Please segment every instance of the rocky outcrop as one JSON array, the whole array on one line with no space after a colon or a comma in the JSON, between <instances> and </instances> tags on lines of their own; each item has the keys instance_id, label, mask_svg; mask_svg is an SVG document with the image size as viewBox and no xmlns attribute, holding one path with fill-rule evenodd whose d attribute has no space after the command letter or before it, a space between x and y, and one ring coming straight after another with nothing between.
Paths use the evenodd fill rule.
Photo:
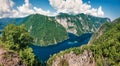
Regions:
<instances>
[{"instance_id":1,"label":"rocky outcrop","mask_svg":"<svg viewBox=\"0 0 120 66\"><path fill-rule=\"evenodd\" d=\"M68 32L75 34L77 34L77 28L76 30L77 27L74 23L68 22L67 19L63 18L65 19L62 19L56 18L56 21L63 26L66 30Z\"/></svg>"},{"instance_id":2,"label":"rocky outcrop","mask_svg":"<svg viewBox=\"0 0 120 66\"><path fill-rule=\"evenodd\" d=\"M96 66L96 63L93 57L93 56L92 52L88 52L87 50L83 50L85 51L81 54L78 55L74 54L71 50L71 52L60 57L55 57L57 58L53 61L52 66L65 66L60 64L67 64L67 66ZM63 59L65 62L62 62Z\"/></svg>"},{"instance_id":3,"label":"rocky outcrop","mask_svg":"<svg viewBox=\"0 0 120 66\"><path fill-rule=\"evenodd\" d=\"M95 32L100 26L106 22L110 22L110 19L108 18L104 18L96 17L89 15L83 14L73 15L62 13L58 15L55 17L55 20L65 28L67 32L74 33L72 34L80 35L84 33L93 32Z\"/></svg>"},{"instance_id":4,"label":"rocky outcrop","mask_svg":"<svg viewBox=\"0 0 120 66\"><path fill-rule=\"evenodd\" d=\"M0 66L25 66L25 65L22 61L18 55L12 52L8 52L2 48L0 46Z\"/></svg>"}]
</instances>

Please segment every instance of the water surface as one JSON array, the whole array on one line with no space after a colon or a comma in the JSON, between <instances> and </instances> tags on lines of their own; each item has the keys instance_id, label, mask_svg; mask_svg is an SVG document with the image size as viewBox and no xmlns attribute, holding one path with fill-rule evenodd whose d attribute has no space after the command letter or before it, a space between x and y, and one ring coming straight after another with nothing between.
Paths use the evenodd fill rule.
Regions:
<instances>
[{"instance_id":1,"label":"water surface","mask_svg":"<svg viewBox=\"0 0 120 66\"><path fill-rule=\"evenodd\" d=\"M46 47L36 46L32 45L34 46L31 46L33 50L35 55L42 61L44 62L48 60L50 56L51 55L52 55L66 49L68 49L72 47L78 47L84 44L87 44L90 39L90 38L92 35L92 33L87 33L80 36L77 36L73 34L69 33L69 39L66 40L55 45L51 45Z\"/></svg>"}]
</instances>

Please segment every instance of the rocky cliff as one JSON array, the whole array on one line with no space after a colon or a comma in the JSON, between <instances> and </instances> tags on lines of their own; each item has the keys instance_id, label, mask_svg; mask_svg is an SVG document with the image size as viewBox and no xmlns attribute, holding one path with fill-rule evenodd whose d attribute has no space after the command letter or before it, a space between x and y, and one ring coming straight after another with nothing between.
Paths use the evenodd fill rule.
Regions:
<instances>
[{"instance_id":1,"label":"rocky cliff","mask_svg":"<svg viewBox=\"0 0 120 66\"><path fill-rule=\"evenodd\" d=\"M92 52L88 52L87 50L84 50L84 52L78 55L74 54L72 51L69 53L59 57L55 57L57 58L54 60L52 65L50 66L96 66L96 63L93 57L93 56Z\"/></svg>"},{"instance_id":2,"label":"rocky cliff","mask_svg":"<svg viewBox=\"0 0 120 66\"><path fill-rule=\"evenodd\" d=\"M87 45L84 45L80 47L71 48L64 51L62 51L59 53L55 54L49 58L49 60L47 62L48 65L51 66L120 66L120 48L119 50L120 44L120 18L119 18L117 19L111 23L107 24L105 24L102 26L101 27L96 33L99 33L94 35L93 36L92 40L93 39L91 43Z\"/></svg>"},{"instance_id":3,"label":"rocky cliff","mask_svg":"<svg viewBox=\"0 0 120 66\"><path fill-rule=\"evenodd\" d=\"M103 24L107 22L111 22L109 18L105 18L90 16L92 15L82 14L84 13L81 14L73 15L62 13L60 13L60 14L55 17L55 18L59 24L61 24L67 31L68 32L78 35L80 35L84 33L93 32L94 32Z\"/></svg>"},{"instance_id":4,"label":"rocky cliff","mask_svg":"<svg viewBox=\"0 0 120 66\"><path fill-rule=\"evenodd\" d=\"M25 66L25 65L22 61L21 59L17 54L13 52L9 52L4 49L1 47L0 48L0 66Z\"/></svg>"}]
</instances>

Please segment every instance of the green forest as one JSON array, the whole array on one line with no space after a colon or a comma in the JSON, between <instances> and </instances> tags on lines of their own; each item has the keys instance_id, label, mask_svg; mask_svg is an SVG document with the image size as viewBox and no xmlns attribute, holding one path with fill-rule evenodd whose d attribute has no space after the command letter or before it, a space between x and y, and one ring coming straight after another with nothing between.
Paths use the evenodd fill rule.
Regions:
<instances>
[{"instance_id":1,"label":"green forest","mask_svg":"<svg viewBox=\"0 0 120 66\"><path fill-rule=\"evenodd\" d=\"M81 54L85 50L89 51L88 51L93 53L93 58L91 58L91 61L93 61L94 58L97 66L120 66L120 18L116 19L115 21L109 23L105 23L104 25L100 27L101 28L100 31L104 30L101 36L98 37L98 35L99 33L98 32L100 32L99 31L93 34L95 34L98 33L96 36L93 35L93 37L98 37L99 37L93 40L93 38L91 38L92 42L89 44L88 45L83 45L82 48L78 47L71 48L64 51L61 51L60 53L55 54L48 59L47 64L48 66L51 66L54 59L56 59L56 57L59 57L65 54L69 53L72 51L77 55ZM11 53L18 56L17 57L19 57L19 59L18 60L19 60L21 65L26 65L26 66L40 66L41 64L40 60L38 60L38 58L34 55L32 48L30 47L30 45L33 45L34 42L34 39L35 39L33 35L31 35L31 33L29 33L28 28L26 28L26 26L23 24L21 25L10 24L6 26L5 28L3 29L3 31L2 31L2 36L0 37L0 47L4 48L7 51L8 55L5 54L4 57L10 57L6 59L11 59L11 58L14 58L12 56L10 56ZM61 64L64 64L65 66L68 66L68 64L66 60L63 60L61 61L60 66ZM54 27L54 24L50 22L47 25L49 24L53 24ZM65 35L66 33L63 32L64 34L63 35ZM58 25L58 26L61 26L61 25ZM36 17L37 15L35 15ZM50 38L48 38L46 40ZM57 30L57 29L54 29ZM35 25L37 25L35 24ZM111 26L109 27L109 26ZM34 31L33 31L34 32ZM58 37L58 36L57 36ZM58 38L59 39L59 38ZM9 56L8 55L9 55Z\"/></svg>"},{"instance_id":2,"label":"green forest","mask_svg":"<svg viewBox=\"0 0 120 66\"><path fill-rule=\"evenodd\" d=\"M6 50L8 54L6 55L5 53L4 56L5 57L10 60L11 59L15 57L10 56L11 53L18 56L19 57L18 61L19 59L20 63L19 65L32 66L40 66L40 63L34 54L32 48L28 47L32 44L33 40L33 39L30 35L26 29L24 25L18 26L17 26L13 24L8 24L10 25L7 25L4 29L2 33L2 36L0 38L0 46Z\"/></svg>"},{"instance_id":3,"label":"green forest","mask_svg":"<svg viewBox=\"0 0 120 66\"><path fill-rule=\"evenodd\" d=\"M104 32L99 38L94 40L91 44L87 45L83 45L82 48L78 47L68 49L59 53L55 54L49 58L49 60L47 62L48 66L51 66L54 59L56 59L56 57L58 57L63 56L63 55L71 52L72 50L76 55L80 54L85 50L89 51L90 52L92 51L94 57L93 58L95 59L96 63L97 66L120 66L120 18L117 19L112 23L111 24L112 27L107 28L106 32L105 30ZM106 24L104 25L108 25L106 27L109 25L110 26L110 24ZM68 66L67 64L66 66ZM112 26L113 25L115 26Z\"/></svg>"},{"instance_id":4,"label":"green forest","mask_svg":"<svg viewBox=\"0 0 120 66\"><path fill-rule=\"evenodd\" d=\"M0 0L0 66L120 66L120 0Z\"/></svg>"},{"instance_id":5,"label":"green forest","mask_svg":"<svg viewBox=\"0 0 120 66\"><path fill-rule=\"evenodd\" d=\"M40 46L46 46L50 45L55 44L62 41L67 39L68 37L67 31L66 31L64 27L63 29L63 26L58 23L57 22L57 21L50 17L42 15L36 14L35 15L31 15L26 18L26 19L21 23L25 25L27 29L30 33L30 35L32 35L34 39L34 43Z\"/></svg>"}]
</instances>

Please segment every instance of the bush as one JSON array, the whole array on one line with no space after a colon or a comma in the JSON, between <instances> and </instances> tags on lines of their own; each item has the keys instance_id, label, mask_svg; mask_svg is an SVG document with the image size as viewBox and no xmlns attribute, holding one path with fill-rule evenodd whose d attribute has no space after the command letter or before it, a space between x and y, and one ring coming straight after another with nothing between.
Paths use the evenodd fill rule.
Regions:
<instances>
[{"instance_id":1,"label":"bush","mask_svg":"<svg viewBox=\"0 0 120 66\"><path fill-rule=\"evenodd\" d=\"M22 60L22 63L23 61L25 65L26 63L26 66L40 66L40 62L39 61L35 56L33 52L32 48L31 48L28 46L32 43L33 39L30 35L28 31L26 29L24 25L18 26L17 26L13 24L10 24L6 26L2 33L2 37L0 41L0 44L4 47L9 51L12 51L13 53L17 53Z\"/></svg>"},{"instance_id":2,"label":"bush","mask_svg":"<svg viewBox=\"0 0 120 66\"><path fill-rule=\"evenodd\" d=\"M28 47L26 48L22 50L21 49L19 53L20 55L20 56L23 60L25 62L26 66L32 66L36 65L36 66L40 65L39 61L37 60L36 59L36 58L33 52L32 48Z\"/></svg>"},{"instance_id":3,"label":"bush","mask_svg":"<svg viewBox=\"0 0 120 66\"><path fill-rule=\"evenodd\" d=\"M10 49L14 50L18 49L17 50L24 48L30 44L31 44L32 40L33 40L31 36L30 35L27 30L26 30L24 25L18 26L17 26L13 24L10 24L6 26L2 33L2 41L5 42L6 42L11 45ZM19 46L19 47L18 48L18 46Z\"/></svg>"}]
</instances>

